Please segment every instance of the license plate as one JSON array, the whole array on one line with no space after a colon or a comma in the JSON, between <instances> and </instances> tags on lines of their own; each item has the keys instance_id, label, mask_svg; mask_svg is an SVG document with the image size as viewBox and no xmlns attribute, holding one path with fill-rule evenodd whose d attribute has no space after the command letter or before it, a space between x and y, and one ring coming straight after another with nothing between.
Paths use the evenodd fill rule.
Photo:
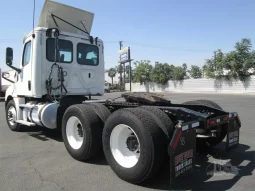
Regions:
<instances>
[{"instance_id":1,"label":"license plate","mask_svg":"<svg viewBox=\"0 0 255 191\"><path fill-rule=\"evenodd\" d=\"M226 142L226 151L228 151L238 147L239 143L240 131L239 132L240 127L238 123L238 121L236 117L234 117L230 119L228 125L227 137Z\"/></svg>"}]
</instances>

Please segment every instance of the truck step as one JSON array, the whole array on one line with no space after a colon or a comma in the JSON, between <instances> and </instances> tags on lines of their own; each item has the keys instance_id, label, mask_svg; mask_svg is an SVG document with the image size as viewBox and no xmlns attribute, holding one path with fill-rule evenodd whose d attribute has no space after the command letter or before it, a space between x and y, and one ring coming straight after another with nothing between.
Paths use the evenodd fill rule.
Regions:
<instances>
[{"instance_id":1,"label":"truck step","mask_svg":"<svg viewBox=\"0 0 255 191\"><path fill-rule=\"evenodd\" d=\"M20 104L19 107L22 108L28 108L32 109L33 108L37 108L37 106L33 106L24 104Z\"/></svg>"},{"instance_id":2,"label":"truck step","mask_svg":"<svg viewBox=\"0 0 255 191\"><path fill-rule=\"evenodd\" d=\"M34 123L22 120L17 120L16 123L17 123L28 126L36 126L36 124Z\"/></svg>"}]
</instances>

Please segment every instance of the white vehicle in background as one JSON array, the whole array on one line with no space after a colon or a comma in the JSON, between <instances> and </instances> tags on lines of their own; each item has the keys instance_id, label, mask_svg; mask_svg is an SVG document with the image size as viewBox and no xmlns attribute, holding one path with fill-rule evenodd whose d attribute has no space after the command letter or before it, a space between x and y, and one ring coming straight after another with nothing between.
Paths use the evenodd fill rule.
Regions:
<instances>
[{"instance_id":1,"label":"white vehicle in background","mask_svg":"<svg viewBox=\"0 0 255 191\"><path fill-rule=\"evenodd\" d=\"M111 83L108 83L106 80L105 83L104 88L105 92L110 93L111 87Z\"/></svg>"},{"instance_id":2,"label":"white vehicle in background","mask_svg":"<svg viewBox=\"0 0 255 191\"><path fill-rule=\"evenodd\" d=\"M1 75L0 80L0 97L5 97L5 93L9 86L11 86L15 80L15 79L17 76L17 74L15 70L4 70L0 69L0 77Z\"/></svg>"},{"instance_id":3,"label":"white vehicle in background","mask_svg":"<svg viewBox=\"0 0 255 191\"><path fill-rule=\"evenodd\" d=\"M172 165L176 162L177 168L170 165L173 173L175 169L187 168L187 172L192 171L196 152L196 147L200 148L205 146L212 147L222 142L231 129L232 119L236 120L235 132L240 126L240 120L237 114L227 112L214 102L207 100L190 101L183 104L175 104L157 95L133 93L122 93L126 101L105 100L99 100L91 99L91 96L98 96L103 95L105 90L104 45L102 40L90 34L94 17L93 13L48 0L46 0L40 16L38 26L23 38L23 52L19 67L13 67L13 49L9 47L6 50L6 64L15 71L16 75L12 82L8 72L3 75L6 79L10 79L12 85L8 87L5 97L5 113L7 124L12 131L18 131L29 126L40 126L46 129L59 129L62 134L63 141L68 152L75 160L86 161L93 158L103 152L108 163L117 176L126 181L133 183L140 183L156 175L169 157ZM231 133L231 146L238 144L239 133ZM185 152L185 161L180 152ZM199 140L199 144L196 144L196 136ZM172 173L170 177L177 177ZM185 139L185 144L181 141Z\"/></svg>"}]
</instances>

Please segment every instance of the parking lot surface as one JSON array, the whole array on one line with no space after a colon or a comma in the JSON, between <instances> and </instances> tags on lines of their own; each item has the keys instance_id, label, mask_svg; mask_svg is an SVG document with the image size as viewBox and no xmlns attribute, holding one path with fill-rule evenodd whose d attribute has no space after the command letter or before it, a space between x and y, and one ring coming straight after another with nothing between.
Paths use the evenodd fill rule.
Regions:
<instances>
[{"instance_id":1,"label":"parking lot surface","mask_svg":"<svg viewBox=\"0 0 255 191\"><path fill-rule=\"evenodd\" d=\"M97 159L86 163L76 161L68 154L64 146L60 133L45 132L33 127L25 129L24 132L12 132L8 127L5 120L4 102L0 100L0 190L3 191L51 191L66 190L70 191L91 190L119 190L123 191L138 190L169 190L169 165L165 164L165 170L153 179L142 185L133 185L119 179L113 172L105 160L103 155ZM241 119L242 125L240 132L240 146L235 150L229 153L224 153L224 144L221 144L207 153L198 155L197 158L195 171L193 176L185 179L176 185L176 189L187 190L254 190L255 184L254 167L255 149L255 121L255 96L249 95L229 95L185 94L169 93L164 95L174 103L182 103L186 101L198 99L208 99L214 101L223 107L226 111L235 111L239 113ZM229 161L233 168L238 169L235 173L226 171L218 167L222 167ZM211 175L208 170L213 168L215 163L222 164L215 167L221 171L217 174ZM119 97L121 93L108 93L100 99Z\"/></svg>"}]
</instances>

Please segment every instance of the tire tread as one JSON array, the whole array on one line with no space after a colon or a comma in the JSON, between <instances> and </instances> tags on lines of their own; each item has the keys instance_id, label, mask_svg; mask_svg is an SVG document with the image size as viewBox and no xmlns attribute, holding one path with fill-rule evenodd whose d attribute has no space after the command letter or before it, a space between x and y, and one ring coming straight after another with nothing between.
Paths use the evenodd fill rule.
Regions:
<instances>
[{"instance_id":1,"label":"tire tread","mask_svg":"<svg viewBox=\"0 0 255 191\"><path fill-rule=\"evenodd\" d=\"M140 108L144 109L148 111L152 114L156 116L158 119L156 121L158 125L162 130L164 132L168 139L169 141L172 137L172 136L174 129L174 125L171 119L161 110L158 107L154 106L141 106Z\"/></svg>"},{"instance_id":2,"label":"tire tread","mask_svg":"<svg viewBox=\"0 0 255 191\"><path fill-rule=\"evenodd\" d=\"M137 122L141 123L142 127L146 128L146 130L148 133L147 135L150 137L152 145L153 145L152 150L152 156L151 160L150 165L147 166L146 170L138 176L136 177L128 177L130 178L125 177L125 180L132 183L139 183L149 179L156 174L158 170L161 165L164 158L164 150L162 146L163 143L162 138L164 135L163 131L159 128L157 124L151 117L147 112L144 112L144 109L138 108L126 108L115 111L111 116L110 116L106 122L106 126L108 126L112 119L120 116L124 116L128 118L130 118L130 120L137 120ZM123 179L123 177L122 177L116 173L119 177ZM103 136L103 138L103 144L105 141ZM116 172L116 171L113 167L112 169ZM107 130L105 127L104 131Z\"/></svg>"},{"instance_id":3,"label":"tire tread","mask_svg":"<svg viewBox=\"0 0 255 191\"><path fill-rule=\"evenodd\" d=\"M74 112L80 111L83 117L83 119L78 119L82 122L81 120L86 120L89 125L88 127L82 127L87 129L89 133L89 134L86 139L89 139L89 143L88 148L85 152L78 156L74 156L71 150L71 153L69 149L67 146L68 153L76 159L82 161L88 160L89 159L97 155L100 150L102 143L101 145L102 139L102 129L100 128L99 119L97 115L91 107L85 104L75 104L77 105L70 106L66 111L63 118L63 122L68 119L64 119L69 113L70 112ZM62 131L63 137L66 137L63 135L67 132L64 131L66 130ZM65 144L65 145L69 143L68 142L67 139ZM63 127L66 124L62 124L62 129Z\"/></svg>"},{"instance_id":4,"label":"tire tread","mask_svg":"<svg viewBox=\"0 0 255 191\"><path fill-rule=\"evenodd\" d=\"M100 103L88 103L90 104L86 104L88 105L92 107L92 108L102 121L104 124L105 122L111 114L111 113L108 108L104 105Z\"/></svg>"}]
</instances>

